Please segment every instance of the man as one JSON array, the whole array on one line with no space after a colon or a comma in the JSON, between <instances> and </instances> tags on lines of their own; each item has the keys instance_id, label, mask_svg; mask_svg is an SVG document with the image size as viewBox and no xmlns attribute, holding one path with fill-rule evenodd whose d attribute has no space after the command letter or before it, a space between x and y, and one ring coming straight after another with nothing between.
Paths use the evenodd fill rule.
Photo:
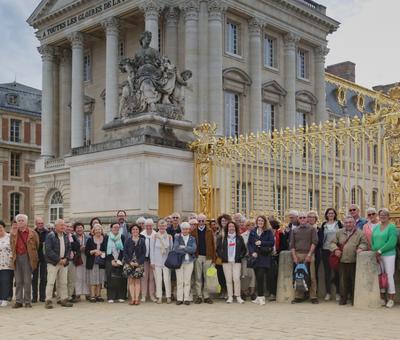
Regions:
<instances>
[{"instance_id":1,"label":"man","mask_svg":"<svg viewBox=\"0 0 400 340\"><path fill-rule=\"evenodd\" d=\"M364 233L356 227L355 221L352 215L347 215L344 220L344 228L338 230L336 234L336 238L332 241L330 250L334 252L336 256L340 257L339 270L340 294L340 298L339 305L346 305L349 292L353 303L354 295L354 288L356 268L356 260L357 254L368 249L368 242Z\"/></svg>"},{"instance_id":2,"label":"man","mask_svg":"<svg viewBox=\"0 0 400 340\"><path fill-rule=\"evenodd\" d=\"M168 234L172 236L173 239L175 239L175 235L181 233L180 226L180 214L176 212L174 212L171 216L172 223L166 230Z\"/></svg>"},{"instance_id":3,"label":"man","mask_svg":"<svg viewBox=\"0 0 400 340\"><path fill-rule=\"evenodd\" d=\"M65 232L66 228L64 221L65 220L59 219L55 221L55 228L54 232L49 233L46 239L45 246L45 257L47 265L48 278L46 288L46 294L45 309L53 309L52 298L55 281L57 280L57 293L61 300L60 303L62 307L72 307L72 303L68 302L68 292L67 288L68 276L68 267L71 245L68 236Z\"/></svg>"},{"instance_id":4,"label":"man","mask_svg":"<svg viewBox=\"0 0 400 340\"><path fill-rule=\"evenodd\" d=\"M12 260L14 267L14 271L16 287L16 301L12 308L21 308L25 303L25 307L32 308L31 300L32 272L37 269L38 259L39 238L35 231L28 228L28 216L23 214L18 214L15 219L16 221L11 231L11 241Z\"/></svg>"},{"instance_id":5,"label":"man","mask_svg":"<svg viewBox=\"0 0 400 340\"><path fill-rule=\"evenodd\" d=\"M360 216L360 210L359 206L355 204L351 204L349 208L349 213L354 220L355 222L356 227L361 230L363 229L364 224L368 223L367 222L367 220L361 217Z\"/></svg>"},{"instance_id":6,"label":"man","mask_svg":"<svg viewBox=\"0 0 400 340\"><path fill-rule=\"evenodd\" d=\"M202 298L204 298L204 302L210 304L214 302L210 299L206 281L207 277L206 275L207 271L214 262L215 264L215 245L214 236L212 230L205 225L206 220L206 216L203 214L199 214L197 220L199 225L190 233L196 240L197 249L196 250L196 257L194 265L195 284L197 297L194 304L199 304L203 302ZM203 284L203 277L204 279L204 287Z\"/></svg>"},{"instance_id":7,"label":"man","mask_svg":"<svg viewBox=\"0 0 400 340\"><path fill-rule=\"evenodd\" d=\"M236 213L233 215L233 219L235 223L239 226L241 222L244 219L245 220L244 216L240 213Z\"/></svg>"},{"instance_id":8,"label":"man","mask_svg":"<svg viewBox=\"0 0 400 340\"><path fill-rule=\"evenodd\" d=\"M303 263L307 264L308 272L310 273L311 283L309 293L312 304L318 304L315 265L315 261L314 252L318 242L317 229L307 223L307 217L306 213L302 212L298 214L299 227L292 229L290 240L290 247L294 264ZM304 301L305 298L303 293L296 291L295 294L295 298L291 303L298 303Z\"/></svg>"},{"instance_id":9,"label":"man","mask_svg":"<svg viewBox=\"0 0 400 340\"><path fill-rule=\"evenodd\" d=\"M38 236L39 240L38 257L39 261L36 269L33 273L32 282L32 302L35 303L38 301L38 294L40 302L45 302L45 293L47 281L47 264L44 256L43 247L47 236L49 232L45 227L43 219L40 217L35 218L35 229L34 229ZM39 295L38 292L38 283L39 285Z\"/></svg>"},{"instance_id":10,"label":"man","mask_svg":"<svg viewBox=\"0 0 400 340\"><path fill-rule=\"evenodd\" d=\"M136 220L136 224L140 227L142 231L145 229L145 225L146 219L142 216L140 217Z\"/></svg>"},{"instance_id":11,"label":"man","mask_svg":"<svg viewBox=\"0 0 400 340\"><path fill-rule=\"evenodd\" d=\"M127 217L126 211L122 210L118 210L117 215L117 220L120 226L120 233L124 236L125 240L128 238L129 234L129 229L128 225L126 221L126 217Z\"/></svg>"},{"instance_id":12,"label":"man","mask_svg":"<svg viewBox=\"0 0 400 340\"><path fill-rule=\"evenodd\" d=\"M71 223L65 223L66 231L68 239L70 243L71 249L70 254L68 260L67 286L68 296L68 301L74 303L80 301L76 297L74 291L75 291L76 271L76 267L74 262L74 258L80 255L80 243L75 234L74 233L74 229Z\"/></svg>"},{"instance_id":13,"label":"man","mask_svg":"<svg viewBox=\"0 0 400 340\"><path fill-rule=\"evenodd\" d=\"M297 210L290 210L288 216L289 222L285 229L284 230L281 236L280 245L280 249L283 250L289 250L289 244L292 231L293 230L299 225L299 219L298 221L299 213Z\"/></svg>"},{"instance_id":14,"label":"man","mask_svg":"<svg viewBox=\"0 0 400 340\"><path fill-rule=\"evenodd\" d=\"M156 302L155 293L155 289L154 272L151 268L150 255L150 240L156 235L156 231L154 229L154 223L152 219L148 219L146 220L141 216L136 223L139 224L138 221L143 218L145 229L141 232L141 236L145 237L146 250L144 266L144 274L141 280L141 291L142 295L141 301L142 303L146 302L146 298L148 295L151 301Z\"/></svg>"}]
</instances>

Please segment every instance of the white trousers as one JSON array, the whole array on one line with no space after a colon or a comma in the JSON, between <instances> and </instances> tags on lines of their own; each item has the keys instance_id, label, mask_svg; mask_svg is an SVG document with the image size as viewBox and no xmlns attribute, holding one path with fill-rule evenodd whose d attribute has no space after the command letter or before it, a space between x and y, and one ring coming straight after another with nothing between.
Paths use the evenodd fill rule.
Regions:
<instances>
[{"instance_id":1,"label":"white trousers","mask_svg":"<svg viewBox=\"0 0 400 340\"><path fill-rule=\"evenodd\" d=\"M156 286L156 297L158 298L162 298L162 283L164 282L166 296L167 298L171 298L171 280L170 269L164 266L163 267L159 266L156 266L154 270L154 275Z\"/></svg>"},{"instance_id":2,"label":"white trousers","mask_svg":"<svg viewBox=\"0 0 400 340\"><path fill-rule=\"evenodd\" d=\"M236 297L240 297L241 293L241 283L240 279L241 271L241 263L238 263L230 262L228 263L224 263L222 264L227 286L227 294L228 298L232 298L234 294Z\"/></svg>"},{"instance_id":3,"label":"white trousers","mask_svg":"<svg viewBox=\"0 0 400 340\"><path fill-rule=\"evenodd\" d=\"M388 278L388 286L387 293L390 294L395 294L395 284L394 280L395 266L395 262L396 256L394 255L390 255L392 256L381 256L382 265L384 269L384 270L387 274ZM381 271L380 264L379 266L378 264L379 270L379 274ZM382 293L386 292L385 290L381 290Z\"/></svg>"},{"instance_id":4,"label":"white trousers","mask_svg":"<svg viewBox=\"0 0 400 340\"><path fill-rule=\"evenodd\" d=\"M194 266L193 262L189 262L191 263L182 263L181 268L180 268L176 270L177 284L177 301L190 301L192 300L190 292L191 290L191 282L192 274Z\"/></svg>"},{"instance_id":5,"label":"white trousers","mask_svg":"<svg viewBox=\"0 0 400 340\"><path fill-rule=\"evenodd\" d=\"M46 296L46 300L52 300L54 285L57 279L57 294L61 300L66 300L68 297L67 283L68 279L68 268L60 265L55 266L51 264L47 264L47 275Z\"/></svg>"}]
</instances>

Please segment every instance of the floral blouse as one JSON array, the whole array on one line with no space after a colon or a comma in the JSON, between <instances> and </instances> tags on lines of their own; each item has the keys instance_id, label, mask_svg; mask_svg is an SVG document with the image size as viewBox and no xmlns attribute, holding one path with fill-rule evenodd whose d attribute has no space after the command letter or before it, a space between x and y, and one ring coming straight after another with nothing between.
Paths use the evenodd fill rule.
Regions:
<instances>
[{"instance_id":1,"label":"floral blouse","mask_svg":"<svg viewBox=\"0 0 400 340\"><path fill-rule=\"evenodd\" d=\"M1 238L0 239L0 270L10 270L12 269L11 264L12 266L12 256L10 240L10 236L9 234L5 234L5 236Z\"/></svg>"}]
</instances>

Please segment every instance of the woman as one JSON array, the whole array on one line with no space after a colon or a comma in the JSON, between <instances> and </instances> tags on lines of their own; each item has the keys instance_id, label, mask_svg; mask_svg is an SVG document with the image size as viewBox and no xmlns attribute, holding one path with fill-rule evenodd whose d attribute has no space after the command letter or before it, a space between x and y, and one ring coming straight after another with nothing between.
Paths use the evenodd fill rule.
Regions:
<instances>
[{"instance_id":1,"label":"woman","mask_svg":"<svg viewBox=\"0 0 400 340\"><path fill-rule=\"evenodd\" d=\"M177 252L185 255L182 264L180 268L176 270L177 282L177 300L176 304L180 305L184 303L189 306L192 299L190 293L191 285L191 280L193 269L193 263L195 258L196 248L196 241L194 237L190 235L191 227L188 222L183 222L180 227L181 229L181 234L176 236L174 241L173 250Z\"/></svg>"},{"instance_id":2,"label":"woman","mask_svg":"<svg viewBox=\"0 0 400 340\"><path fill-rule=\"evenodd\" d=\"M104 242L103 230L101 224L94 224L92 231L92 235L87 241L85 249L86 258L86 264L88 283L90 287L90 296L89 301L94 303L95 302L102 302L105 300L101 296L101 289L104 282L105 274L105 253L106 251Z\"/></svg>"},{"instance_id":3,"label":"woman","mask_svg":"<svg viewBox=\"0 0 400 340\"><path fill-rule=\"evenodd\" d=\"M239 232L239 227L234 221L229 221L225 229L224 236L218 238L217 245L217 254L222 260L223 271L226 279L227 289L227 295L228 297L226 301L229 304L233 302L233 292L238 303L243 304L244 302L241 296L240 282L241 266L241 261L246 255L247 250L243 239Z\"/></svg>"},{"instance_id":4,"label":"woman","mask_svg":"<svg viewBox=\"0 0 400 340\"><path fill-rule=\"evenodd\" d=\"M271 226L274 237L275 244L271 259L271 266L268 277L268 282L267 286L270 293L269 301L276 301L277 285L278 273L279 261L279 257L281 241L283 233L280 229L280 221L273 216L268 216L268 220Z\"/></svg>"},{"instance_id":5,"label":"woman","mask_svg":"<svg viewBox=\"0 0 400 340\"><path fill-rule=\"evenodd\" d=\"M146 252L144 266L144 274L141 280L141 301L142 303L146 302L146 296L148 295L151 301L156 302L156 299L154 295L155 291L155 287L154 272L151 267L150 258L150 240L157 233L154 229L154 223L152 219L144 220L144 225L145 229L141 232L141 236L145 238L146 248Z\"/></svg>"},{"instance_id":6,"label":"woman","mask_svg":"<svg viewBox=\"0 0 400 340\"><path fill-rule=\"evenodd\" d=\"M10 298L11 298L10 291L12 291L13 276L12 263L12 256L10 240L10 236L5 230L5 223L2 221L0 221L0 307L6 307Z\"/></svg>"},{"instance_id":7,"label":"woman","mask_svg":"<svg viewBox=\"0 0 400 340\"><path fill-rule=\"evenodd\" d=\"M394 275L395 269L396 247L398 238L397 231L395 224L389 222L390 213L388 209L384 208L379 210L378 215L379 215L380 223L374 229L372 233L372 250L376 252L378 262L379 262L380 271L384 270L388 278L388 285L387 292L385 289L381 289L381 295L382 305L391 308L394 306L395 290ZM386 299L386 292L387 294L387 302Z\"/></svg>"},{"instance_id":8,"label":"woman","mask_svg":"<svg viewBox=\"0 0 400 340\"><path fill-rule=\"evenodd\" d=\"M219 284L221 288L220 297L220 298L225 299L226 299L227 291L226 279L224 273L221 258L217 256L216 261L215 267L217 270L217 275ZM224 231L226 227L228 222L232 220L230 216L226 214L223 214L217 218L217 230L214 234L214 240L215 244L217 244L219 238L223 238L224 234Z\"/></svg>"},{"instance_id":9,"label":"woman","mask_svg":"<svg viewBox=\"0 0 400 340\"><path fill-rule=\"evenodd\" d=\"M270 225L265 216L258 216L256 220L256 228L250 232L248 243L248 249L249 253L254 259L254 268L256 276L257 288L257 295L256 299L252 301L254 304L265 305L264 287L265 287L269 269L271 266L271 257L274 245L274 237Z\"/></svg>"},{"instance_id":10,"label":"woman","mask_svg":"<svg viewBox=\"0 0 400 340\"><path fill-rule=\"evenodd\" d=\"M137 224L133 224L130 229L131 236L125 241L124 248L124 253L123 257L124 263L124 274L128 279L128 286L131 298L130 305L139 305L140 303L139 297L140 293L140 281L143 276L144 270L144 263L145 259L146 251L145 239L140 236L141 228Z\"/></svg>"},{"instance_id":11,"label":"woman","mask_svg":"<svg viewBox=\"0 0 400 340\"><path fill-rule=\"evenodd\" d=\"M332 275L333 277L333 281L335 285L336 297L336 301L340 301L339 286L339 275L338 271L333 271L329 264L329 258L331 253L330 248L331 243L336 239L336 235L337 231L343 227L342 223L337 219L337 214L336 210L332 208L328 208L325 212L324 216L325 220L322 224L318 231L319 248L321 252L321 256L324 269L324 276L326 293L325 297L325 301L329 301L331 299L331 295Z\"/></svg>"},{"instance_id":12,"label":"woman","mask_svg":"<svg viewBox=\"0 0 400 340\"><path fill-rule=\"evenodd\" d=\"M97 224L102 225L101 220L97 217L93 217L90 221L89 223L90 227L90 233L92 236L93 229L96 223Z\"/></svg>"},{"instance_id":13,"label":"woman","mask_svg":"<svg viewBox=\"0 0 400 340\"><path fill-rule=\"evenodd\" d=\"M363 231L367 239L368 243L368 250L371 250L371 243L372 233L375 228L375 227L379 225L379 219L377 214L376 209L371 207L367 209L366 214L367 212L367 218L368 222L363 226Z\"/></svg>"},{"instance_id":14,"label":"woman","mask_svg":"<svg viewBox=\"0 0 400 340\"><path fill-rule=\"evenodd\" d=\"M245 224L246 229L241 235L245 243L246 249L246 256L242 259L241 280L241 287L242 291L241 296L243 300L246 300L248 294L252 298L250 299L256 300L255 287L256 282L254 269L247 266L248 258L249 254L248 253L248 242L250 233L255 227L255 220L247 220Z\"/></svg>"},{"instance_id":15,"label":"woman","mask_svg":"<svg viewBox=\"0 0 400 340\"><path fill-rule=\"evenodd\" d=\"M89 237L84 233L84 226L81 222L76 222L73 226L74 231L77 239L80 245L80 251L79 255L74 260L76 268L75 283L75 292L76 298L79 302L81 295L85 295L88 299L89 293L89 288L87 282L86 258L85 249L86 243Z\"/></svg>"},{"instance_id":16,"label":"woman","mask_svg":"<svg viewBox=\"0 0 400 340\"><path fill-rule=\"evenodd\" d=\"M107 297L108 303L114 303L114 301L123 302L125 301L127 293L126 289L127 285L126 279L123 277L122 268L123 253L125 237L120 232L120 226L118 222L115 222L110 225L110 232L104 238L104 242L106 250L106 257L105 270L107 282Z\"/></svg>"}]
</instances>

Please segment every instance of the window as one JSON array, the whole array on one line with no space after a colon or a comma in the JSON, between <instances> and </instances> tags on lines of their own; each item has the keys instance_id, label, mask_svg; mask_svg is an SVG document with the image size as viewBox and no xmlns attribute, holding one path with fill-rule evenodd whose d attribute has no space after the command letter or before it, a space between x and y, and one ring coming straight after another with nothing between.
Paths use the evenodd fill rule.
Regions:
<instances>
[{"instance_id":1,"label":"window","mask_svg":"<svg viewBox=\"0 0 400 340\"><path fill-rule=\"evenodd\" d=\"M10 121L10 141L13 142L21 142L21 127L22 123L20 120L12 119Z\"/></svg>"},{"instance_id":2,"label":"window","mask_svg":"<svg viewBox=\"0 0 400 340\"><path fill-rule=\"evenodd\" d=\"M296 112L296 128L302 127L305 128L307 124L307 118L306 113L302 112Z\"/></svg>"},{"instance_id":3,"label":"window","mask_svg":"<svg viewBox=\"0 0 400 340\"><path fill-rule=\"evenodd\" d=\"M309 77L308 72L309 74L308 65L309 61L308 60L309 55L308 52L302 49L298 49L297 56L297 74L298 78L304 79L308 79Z\"/></svg>"},{"instance_id":4,"label":"window","mask_svg":"<svg viewBox=\"0 0 400 340\"><path fill-rule=\"evenodd\" d=\"M313 190L309 190L308 197L308 209L311 210L317 210L319 205L319 191L317 190L316 189L313 193Z\"/></svg>"},{"instance_id":5,"label":"window","mask_svg":"<svg viewBox=\"0 0 400 340\"><path fill-rule=\"evenodd\" d=\"M161 29L158 29L158 50L161 54L161 37L162 39Z\"/></svg>"},{"instance_id":6,"label":"window","mask_svg":"<svg viewBox=\"0 0 400 340\"><path fill-rule=\"evenodd\" d=\"M10 216L10 221L12 221L15 217L17 215L20 213L21 195L20 193L15 193L15 192L10 194L10 208L9 212Z\"/></svg>"},{"instance_id":7,"label":"window","mask_svg":"<svg viewBox=\"0 0 400 340\"><path fill-rule=\"evenodd\" d=\"M282 187L278 185L277 187L274 187L274 191L273 189L275 201L275 205L274 209L278 212L280 216L284 216L285 212L287 209L287 197L288 197L287 193L287 189L286 187Z\"/></svg>"},{"instance_id":8,"label":"window","mask_svg":"<svg viewBox=\"0 0 400 340\"><path fill-rule=\"evenodd\" d=\"M375 164L375 166L378 162L378 145L374 144L376 145L373 145L373 164Z\"/></svg>"},{"instance_id":9,"label":"window","mask_svg":"<svg viewBox=\"0 0 400 340\"><path fill-rule=\"evenodd\" d=\"M239 45L239 25L235 23L228 21L226 25L226 52L227 52L234 55L238 55L240 54Z\"/></svg>"},{"instance_id":10,"label":"window","mask_svg":"<svg viewBox=\"0 0 400 340\"><path fill-rule=\"evenodd\" d=\"M89 113L85 113L84 116L84 145L86 146L91 144L91 138L92 120L92 115Z\"/></svg>"},{"instance_id":11,"label":"window","mask_svg":"<svg viewBox=\"0 0 400 340\"><path fill-rule=\"evenodd\" d=\"M239 136L239 95L231 92L225 92L225 136Z\"/></svg>"},{"instance_id":12,"label":"window","mask_svg":"<svg viewBox=\"0 0 400 340\"><path fill-rule=\"evenodd\" d=\"M126 57L125 56L125 42L123 41L119 41L118 46L118 54L120 58Z\"/></svg>"},{"instance_id":13,"label":"window","mask_svg":"<svg viewBox=\"0 0 400 340\"><path fill-rule=\"evenodd\" d=\"M378 201L378 194L377 190L373 190L372 192L371 205L373 207L377 207Z\"/></svg>"},{"instance_id":14,"label":"window","mask_svg":"<svg viewBox=\"0 0 400 340\"><path fill-rule=\"evenodd\" d=\"M263 106L263 111L262 130L265 131L273 131L275 128L275 105L274 105L270 103L265 103L264 101Z\"/></svg>"},{"instance_id":15,"label":"window","mask_svg":"<svg viewBox=\"0 0 400 340\"><path fill-rule=\"evenodd\" d=\"M63 218L63 198L61 192L57 191L51 196L50 205L50 222L53 223L58 219Z\"/></svg>"},{"instance_id":16,"label":"window","mask_svg":"<svg viewBox=\"0 0 400 340\"><path fill-rule=\"evenodd\" d=\"M264 65L271 68L277 68L277 39L270 36L266 35L264 41Z\"/></svg>"},{"instance_id":17,"label":"window","mask_svg":"<svg viewBox=\"0 0 400 340\"><path fill-rule=\"evenodd\" d=\"M362 198L362 192L360 188L352 188L351 193L351 204L356 204L360 206L361 207L363 199Z\"/></svg>"},{"instance_id":18,"label":"window","mask_svg":"<svg viewBox=\"0 0 400 340\"><path fill-rule=\"evenodd\" d=\"M20 177L21 175L21 156L20 154L15 152L11 152L10 157L10 173L11 177Z\"/></svg>"},{"instance_id":19,"label":"window","mask_svg":"<svg viewBox=\"0 0 400 340\"><path fill-rule=\"evenodd\" d=\"M18 102L19 96L16 94L7 94L6 96L7 104L10 105L14 106L18 106L19 103Z\"/></svg>"},{"instance_id":20,"label":"window","mask_svg":"<svg viewBox=\"0 0 400 340\"><path fill-rule=\"evenodd\" d=\"M336 185L335 188L335 208L337 211L340 207L340 202L341 196L340 198L341 191L340 187Z\"/></svg>"},{"instance_id":21,"label":"window","mask_svg":"<svg viewBox=\"0 0 400 340\"><path fill-rule=\"evenodd\" d=\"M83 61L83 75L84 81L90 81L91 79L91 57L89 53L85 53Z\"/></svg>"},{"instance_id":22,"label":"window","mask_svg":"<svg viewBox=\"0 0 400 340\"><path fill-rule=\"evenodd\" d=\"M243 183L237 182L236 189L236 211L239 212L246 213L247 209L250 210L248 198L249 198L247 192L251 192L250 185L250 184Z\"/></svg>"}]
</instances>

